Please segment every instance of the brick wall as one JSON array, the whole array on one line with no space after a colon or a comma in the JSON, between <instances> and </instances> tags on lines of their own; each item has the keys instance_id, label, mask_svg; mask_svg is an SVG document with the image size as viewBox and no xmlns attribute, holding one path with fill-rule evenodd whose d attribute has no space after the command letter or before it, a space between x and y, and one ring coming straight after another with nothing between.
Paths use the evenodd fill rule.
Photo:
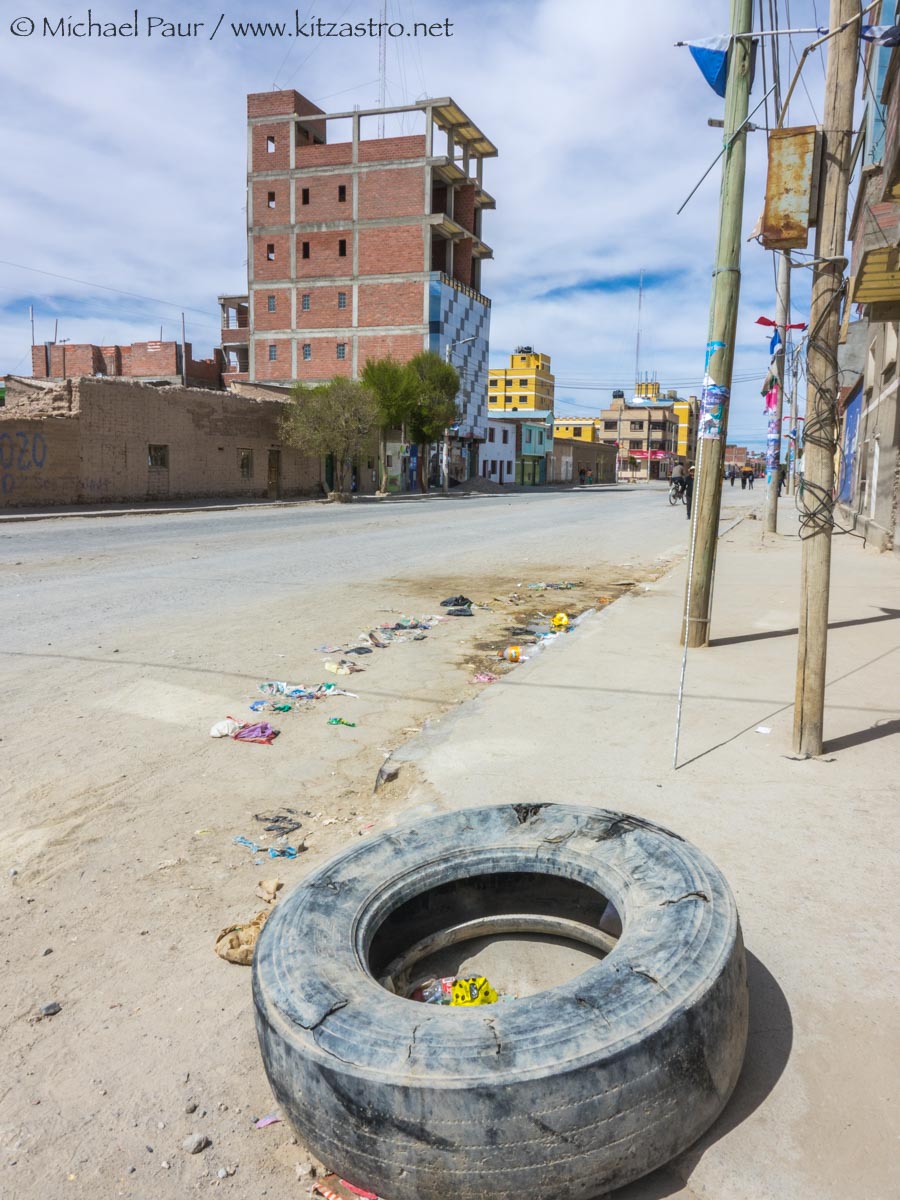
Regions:
<instances>
[{"instance_id":1,"label":"brick wall","mask_svg":"<svg viewBox=\"0 0 900 1200\"><path fill-rule=\"evenodd\" d=\"M252 351L254 355L255 371L255 377L262 381L279 381L292 379L291 358L291 342L289 338L272 336L271 340L253 342ZM276 349L276 358L273 362L269 357L269 345L274 345Z\"/></svg>"},{"instance_id":2,"label":"brick wall","mask_svg":"<svg viewBox=\"0 0 900 1200\"><path fill-rule=\"evenodd\" d=\"M288 170L290 165L290 145L293 134L293 128L291 122L281 121L255 125L250 128L251 154L251 170L258 171ZM274 139L274 149L271 153L268 148L270 137Z\"/></svg>"},{"instance_id":3,"label":"brick wall","mask_svg":"<svg viewBox=\"0 0 900 1200\"><path fill-rule=\"evenodd\" d=\"M359 326L389 326L419 324L423 323L424 284L412 282L373 284L362 283L359 287Z\"/></svg>"},{"instance_id":4,"label":"brick wall","mask_svg":"<svg viewBox=\"0 0 900 1200\"><path fill-rule=\"evenodd\" d=\"M287 288L278 288L274 287L270 289L256 290L252 293L253 313L253 325L255 330L285 330L291 328L291 290ZM275 312L269 312L268 301L269 296L275 296Z\"/></svg>"},{"instance_id":5,"label":"brick wall","mask_svg":"<svg viewBox=\"0 0 900 1200\"><path fill-rule=\"evenodd\" d=\"M157 350L150 349L150 343L132 343L129 370L130 376L173 376L179 374L179 346L175 342L153 343L161 348Z\"/></svg>"},{"instance_id":6,"label":"brick wall","mask_svg":"<svg viewBox=\"0 0 900 1200\"><path fill-rule=\"evenodd\" d=\"M306 337L300 332L297 337L297 378L304 382L329 380L336 376L350 377L352 373L352 338L348 331L347 337ZM311 346L311 358L307 360L303 358L302 347L305 342ZM342 360L337 358L337 346L341 343L345 345L345 356Z\"/></svg>"},{"instance_id":7,"label":"brick wall","mask_svg":"<svg viewBox=\"0 0 900 1200\"><path fill-rule=\"evenodd\" d=\"M374 161L410 159L424 157L426 143L424 134L410 136L361 141L359 145L359 159L361 163Z\"/></svg>"},{"instance_id":8,"label":"brick wall","mask_svg":"<svg viewBox=\"0 0 900 1200\"><path fill-rule=\"evenodd\" d=\"M290 185L287 177L253 182L252 186L253 208L253 226L284 225L290 222ZM271 191L275 195L275 208L268 207L268 196Z\"/></svg>"},{"instance_id":9,"label":"brick wall","mask_svg":"<svg viewBox=\"0 0 900 1200\"><path fill-rule=\"evenodd\" d=\"M352 228L340 230L330 230L321 232L305 231L297 235L296 248L296 278L308 278L326 276L350 276L352 271L353 237ZM304 242L309 242L310 254L308 259L303 258L302 248ZM339 242L342 238L346 243L346 255L342 257L339 253Z\"/></svg>"},{"instance_id":10,"label":"brick wall","mask_svg":"<svg viewBox=\"0 0 900 1200\"><path fill-rule=\"evenodd\" d=\"M360 335L358 341L360 371L368 359L380 359L389 355L400 361L407 361L425 350L424 335L420 333L408 334L384 334Z\"/></svg>"},{"instance_id":11,"label":"brick wall","mask_svg":"<svg viewBox=\"0 0 900 1200\"><path fill-rule=\"evenodd\" d=\"M335 143L333 144L317 144L306 146L298 146L296 154L296 164L297 168L306 167L315 167L335 165L352 162L352 143Z\"/></svg>"},{"instance_id":12,"label":"brick wall","mask_svg":"<svg viewBox=\"0 0 900 1200\"><path fill-rule=\"evenodd\" d=\"M284 279L290 277L290 234L263 233L253 236L253 280L268 279ZM268 260L267 249L270 244L274 247L274 260Z\"/></svg>"},{"instance_id":13,"label":"brick wall","mask_svg":"<svg viewBox=\"0 0 900 1200\"><path fill-rule=\"evenodd\" d=\"M297 328L301 330L308 329L338 328L349 327L352 322L352 286L349 282L341 287L326 286L303 288L297 290L296 311ZM302 305L303 294L310 296L310 308L304 312ZM346 299L346 307L338 308L338 296L342 291Z\"/></svg>"},{"instance_id":14,"label":"brick wall","mask_svg":"<svg viewBox=\"0 0 900 1200\"><path fill-rule=\"evenodd\" d=\"M247 111L248 119L285 115L296 115L301 116L321 115L324 111L293 89L281 90L247 95Z\"/></svg>"},{"instance_id":15,"label":"brick wall","mask_svg":"<svg viewBox=\"0 0 900 1200\"><path fill-rule=\"evenodd\" d=\"M458 281L467 286L472 286L472 239L465 238L455 243L453 259L453 275Z\"/></svg>"},{"instance_id":16,"label":"brick wall","mask_svg":"<svg viewBox=\"0 0 900 1200\"><path fill-rule=\"evenodd\" d=\"M352 220L352 176L341 174L322 176L295 176L295 215L298 223ZM343 202L338 199L340 185L346 188L346 198ZM304 188L309 192L309 203L305 205L302 202Z\"/></svg>"},{"instance_id":17,"label":"brick wall","mask_svg":"<svg viewBox=\"0 0 900 1200\"><path fill-rule=\"evenodd\" d=\"M359 271L360 275L387 274L405 272L420 272L424 270L424 232L421 225L403 225L359 229Z\"/></svg>"},{"instance_id":18,"label":"brick wall","mask_svg":"<svg viewBox=\"0 0 900 1200\"><path fill-rule=\"evenodd\" d=\"M8 507L17 506L211 496L264 496L267 491L267 461L269 448L281 448L282 495L317 491L322 464L282 445L278 426L284 402L177 387L158 388L129 381L82 379L39 393L14 381L10 384L11 406L0 410L0 503ZM152 472L148 466L148 445L169 446L169 468ZM238 449L253 451L253 477L241 478ZM55 406L66 403L74 388L73 408L70 416L51 415Z\"/></svg>"},{"instance_id":19,"label":"brick wall","mask_svg":"<svg viewBox=\"0 0 900 1200\"><path fill-rule=\"evenodd\" d=\"M455 193L454 204L454 218L462 227L471 232L475 233L475 194L476 190L474 185L465 185L458 188Z\"/></svg>"},{"instance_id":20,"label":"brick wall","mask_svg":"<svg viewBox=\"0 0 900 1200\"><path fill-rule=\"evenodd\" d=\"M371 170L363 172L359 178L359 218L366 219L401 216L416 216L424 213L424 168L405 168L403 169Z\"/></svg>"}]
</instances>

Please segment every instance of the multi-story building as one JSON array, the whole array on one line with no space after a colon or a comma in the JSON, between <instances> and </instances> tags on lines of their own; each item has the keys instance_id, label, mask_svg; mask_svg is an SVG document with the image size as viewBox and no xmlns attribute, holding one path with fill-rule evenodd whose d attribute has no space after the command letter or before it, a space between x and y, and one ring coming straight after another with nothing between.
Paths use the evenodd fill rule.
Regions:
<instances>
[{"instance_id":1,"label":"multi-story building","mask_svg":"<svg viewBox=\"0 0 900 1200\"><path fill-rule=\"evenodd\" d=\"M550 356L536 352L531 346L519 346L510 357L509 368L492 368L489 372L488 408L491 415L497 412L531 412L554 413L555 381L550 369Z\"/></svg>"},{"instance_id":2,"label":"multi-story building","mask_svg":"<svg viewBox=\"0 0 900 1200\"><path fill-rule=\"evenodd\" d=\"M482 237L482 213L495 204L483 185L483 163L498 150L452 99L428 99L396 108L327 113L293 90L248 95L248 295L222 297L222 347L229 364L225 379L290 385L323 383L337 375L358 378L367 360L390 355L404 362L426 349L447 357L461 373L458 436L474 469L476 443L486 438L490 302L481 292L481 263L493 253ZM420 129L404 136L376 136L379 120L400 115Z\"/></svg>"},{"instance_id":3,"label":"multi-story building","mask_svg":"<svg viewBox=\"0 0 900 1200\"><path fill-rule=\"evenodd\" d=\"M837 467L838 500L844 510L844 517L865 533L871 544L900 553L900 536L897 531L897 511L900 506L900 395L898 391L898 343L900 339L900 48L868 44L861 78L864 138L861 176L850 224L852 247L848 304L861 318L849 325L839 357L843 386L843 425ZM900 20L900 4L891 0L866 19L874 23L891 24Z\"/></svg>"},{"instance_id":4,"label":"multi-story building","mask_svg":"<svg viewBox=\"0 0 900 1200\"><path fill-rule=\"evenodd\" d=\"M594 442L618 448L619 471L637 479L667 478L677 460L692 462L696 449L698 403L696 397L682 398L673 389L662 395L659 383L641 381L636 384L633 398L627 401L622 391L614 392L610 408L602 410L599 417L573 417L566 415L555 421L554 434L557 439L570 439L584 447Z\"/></svg>"}]
</instances>

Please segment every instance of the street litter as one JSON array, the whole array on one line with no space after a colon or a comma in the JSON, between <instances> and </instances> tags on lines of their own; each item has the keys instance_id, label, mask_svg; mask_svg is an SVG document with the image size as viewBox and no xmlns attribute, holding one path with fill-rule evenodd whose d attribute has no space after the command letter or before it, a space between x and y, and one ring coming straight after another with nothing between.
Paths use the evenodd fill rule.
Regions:
<instances>
[{"instance_id":1,"label":"street litter","mask_svg":"<svg viewBox=\"0 0 900 1200\"><path fill-rule=\"evenodd\" d=\"M564 581L562 582L544 583L544 582L528 584L529 590L571 590L576 588L582 586L581 582Z\"/></svg>"},{"instance_id":2,"label":"street litter","mask_svg":"<svg viewBox=\"0 0 900 1200\"><path fill-rule=\"evenodd\" d=\"M342 1178L339 1185L348 1191L353 1195L361 1198L361 1200L380 1200L376 1193L364 1190L356 1187Z\"/></svg>"},{"instance_id":3,"label":"street litter","mask_svg":"<svg viewBox=\"0 0 900 1200\"><path fill-rule=\"evenodd\" d=\"M424 1003L454 1006L471 1006L497 1003L498 995L486 978L481 976L461 978L449 977L428 980L416 987L410 996L412 1000Z\"/></svg>"},{"instance_id":4,"label":"street litter","mask_svg":"<svg viewBox=\"0 0 900 1200\"><path fill-rule=\"evenodd\" d=\"M567 630L569 625L569 619L567 614L563 612L558 612L551 620L551 625L554 630L559 631Z\"/></svg>"},{"instance_id":5,"label":"street litter","mask_svg":"<svg viewBox=\"0 0 900 1200\"><path fill-rule=\"evenodd\" d=\"M238 965L251 965L256 942L263 926L269 915L270 910L262 910L247 925L233 925L221 930L215 941L215 953L225 960Z\"/></svg>"},{"instance_id":6,"label":"street litter","mask_svg":"<svg viewBox=\"0 0 900 1200\"><path fill-rule=\"evenodd\" d=\"M290 845L262 847L243 836L237 836L233 839L235 844L247 846L254 854L267 853L270 858L284 857L290 859L296 858L299 852L307 848L303 845L297 848Z\"/></svg>"},{"instance_id":7,"label":"street litter","mask_svg":"<svg viewBox=\"0 0 900 1200\"><path fill-rule=\"evenodd\" d=\"M458 607L449 609L447 615L453 617L473 617L474 615L470 607Z\"/></svg>"},{"instance_id":8,"label":"street litter","mask_svg":"<svg viewBox=\"0 0 900 1200\"><path fill-rule=\"evenodd\" d=\"M210 736L214 738L230 737L241 728L241 723L232 718L228 718L215 724L210 728Z\"/></svg>"},{"instance_id":9,"label":"street litter","mask_svg":"<svg viewBox=\"0 0 900 1200\"><path fill-rule=\"evenodd\" d=\"M309 690L302 685L295 685L282 681L274 681L260 684L258 690L263 693L269 695L283 695L294 698L305 696Z\"/></svg>"},{"instance_id":10,"label":"street litter","mask_svg":"<svg viewBox=\"0 0 900 1200\"><path fill-rule=\"evenodd\" d=\"M373 653L371 647L363 646L350 647L346 652L347 654L366 655Z\"/></svg>"},{"instance_id":11,"label":"street litter","mask_svg":"<svg viewBox=\"0 0 900 1200\"><path fill-rule=\"evenodd\" d=\"M521 647L517 645L512 645L503 650L498 653L498 657L512 663L517 663L522 661Z\"/></svg>"},{"instance_id":12,"label":"street litter","mask_svg":"<svg viewBox=\"0 0 900 1200\"><path fill-rule=\"evenodd\" d=\"M324 664L325 669L333 674L344 675L348 675L354 673L362 673L364 668L346 659L341 659L339 662L327 661Z\"/></svg>"},{"instance_id":13,"label":"street litter","mask_svg":"<svg viewBox=\"0 0 900 1200\"><path fill-rule=\"evenodd\" d=\"M491 684L498 681L499 677L489 672L478 672L473 678L472 683L480 683Z\"/></svg>"},{"instance_id":14,"label":"street litter","mask_svg":"<svg viewBox=\"0 0 900 1200\"><path fill-rule=\"evenodd\" d=\"M762 734L771 734L771 728L766 726L761 725L755 729L755 732Z\"/></svg>"},{"instance_id":15,"label":"street litter","mask_svg":"<svg viewBox=\"0 0 900 1200\"><path fill-rule=\"evenodd\" d=\"M272 904L276 901L278 892L284 887L283 882L277 878L265 880L260 880L256 889L255 894L268 903Z\"/></svg>"},{"instance_id":16,"label":"street litter","mask_svg":"<svg viewBox=\"0 0 900 1200\"><path fill-rule=\"evenodd\" d=\"M297 818L295 810L288 808L254 814L254 819L263 824L266 832L271 832L282 836L287 835L301 828L301 823Z\"/></svg>"},{"instance_id":17,"label":"street litter","mask_svg":"<svg viewBox=\"0 0 900 1200\"><path fill-rule=\"evenodd\" d=\"M235 732L231 734L232 739L262 744L270 745L279 734L268 722L263 722L251 725L243 725Z\"/></svg>"},{"instance_id":18,"label":"street litter","mask_svg":"<svg viewBox=\"0 0 900 1200\"><path fill-rule=\"evenodd\" d=\"M462 594L441 601L441 607L452 608L467 606L471 606L473 602Z\"/></svg>"},{"instance_id":19,"label":"street litter","mask_svg":"<svg viewBox=\"0 0 900 1200\"><path fill-rule=\"evenodd\" d=\"M357 727L355 722L350 722L340 717L333 717L328 719L328 724L335 726L344 726L353 728Z\"/></svg>"},{"instance_id":20,"label":"street litter","mask_svg":"<svg viewBox=\"0 0 900 1200\"><path fill-rule=\"evenodd\" d=\"M271 1114L254 1122L254 1127L258 1129L266 1127L277 1123L281 1123L281 1118L276 1114Z\"/></svg>"}]
</instances>

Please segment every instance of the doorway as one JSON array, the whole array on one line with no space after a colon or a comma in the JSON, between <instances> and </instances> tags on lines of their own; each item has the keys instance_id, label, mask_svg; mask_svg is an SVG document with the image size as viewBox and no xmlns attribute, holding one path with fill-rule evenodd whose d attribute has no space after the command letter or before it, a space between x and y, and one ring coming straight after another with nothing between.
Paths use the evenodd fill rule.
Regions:
<instances>
[{"instance_id":1,"label":"doorway","mask_svg":"<svg viewBox=\"0 0 900 1200\"><path fill-rule=\"evenodd\" d=\"M269 449L267 465L267 499L280 499L281 471L280 449Z\"/></svg>"}]
</instances>

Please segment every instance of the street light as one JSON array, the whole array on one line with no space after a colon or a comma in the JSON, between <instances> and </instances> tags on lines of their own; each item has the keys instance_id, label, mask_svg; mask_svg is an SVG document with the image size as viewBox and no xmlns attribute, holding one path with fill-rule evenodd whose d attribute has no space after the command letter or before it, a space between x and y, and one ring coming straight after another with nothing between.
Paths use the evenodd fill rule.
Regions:
<instances>
[{"instance_id":1,"label":"street light","mask_svg":"<svg viewBox=\"0 0 900 1200\"><path fill-rule=\"evenodd\" d=\"M449 449L450 427L445 427L441 458L442 484L442 490L445 495L449 494ZM470 337L449 342L445 349L445 361L450 364L452 349L456 346L479 340L478 334Z\"/></svg>"}]
</instances>

